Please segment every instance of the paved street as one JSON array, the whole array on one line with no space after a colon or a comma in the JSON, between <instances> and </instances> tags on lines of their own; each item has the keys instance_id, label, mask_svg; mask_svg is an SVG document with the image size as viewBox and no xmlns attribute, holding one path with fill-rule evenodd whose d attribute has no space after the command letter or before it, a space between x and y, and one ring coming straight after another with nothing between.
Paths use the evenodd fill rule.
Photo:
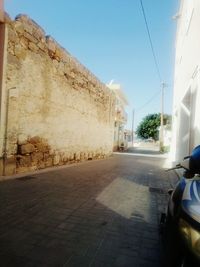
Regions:
<instances>
[{"instance_id":1,"label":"paved street","mask_svg":"<svg viewBox=\"0 0 200 267\"><path fill-rule=\"evenodd\" d=\"M48 172L0 182L0 266L82 266L117 266L150 267L162 266L162 249L158 228L160 213L166 205L167 197L165 190L170 187L169 176L161 169L165 158L151 157L145 157L121 154L112 156L108 159L95 161L89 161L78 165L54 170Z\"/></svg>"}]
</instances>

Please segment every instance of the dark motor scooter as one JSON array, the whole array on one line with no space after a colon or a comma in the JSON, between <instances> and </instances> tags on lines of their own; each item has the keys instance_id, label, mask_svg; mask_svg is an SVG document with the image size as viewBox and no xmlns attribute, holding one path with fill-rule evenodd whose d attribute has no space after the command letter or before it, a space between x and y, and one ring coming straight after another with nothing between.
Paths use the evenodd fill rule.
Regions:
<instances>
[{"instance_id":1,"label":"dark motor scooter","mask_svg":"<svg viewBox=\"0 0 200 267\"><path fill-rule=\"evenodd\" d=\"M184 172L183 177L179 181L174 189L168 192L170 196L168 204L168 208L165 220L164 236L166 253L166 265L169 267L200 267L200 146L197 146L192 152L191 156L185 157L183 161L175 167L168 170L183 168Z\"/></svg>"}]
</instances>

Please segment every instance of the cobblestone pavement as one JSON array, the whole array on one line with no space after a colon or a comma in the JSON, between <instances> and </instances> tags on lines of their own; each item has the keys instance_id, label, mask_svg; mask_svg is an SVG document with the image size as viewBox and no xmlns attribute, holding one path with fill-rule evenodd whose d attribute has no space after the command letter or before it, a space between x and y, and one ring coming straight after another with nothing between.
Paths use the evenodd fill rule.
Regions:
<instances>
[{"instance_id":1,"label":"cobblestone pavement","mask_svg":"<svg viewBox=\"0 0 200 267\"><path fill-rule=\"evenodd\" d=\"M91 161L74 166L11 180L0 181L0 266L82 266L112 266L153 267L162 266L162 252L158 226L161 211L165 210L167 199L166 189L170 188L170 180L167 173L163 172L162 166L164 159L126 155L113 155L107 160Z\"/></svg>"}]
</instances>

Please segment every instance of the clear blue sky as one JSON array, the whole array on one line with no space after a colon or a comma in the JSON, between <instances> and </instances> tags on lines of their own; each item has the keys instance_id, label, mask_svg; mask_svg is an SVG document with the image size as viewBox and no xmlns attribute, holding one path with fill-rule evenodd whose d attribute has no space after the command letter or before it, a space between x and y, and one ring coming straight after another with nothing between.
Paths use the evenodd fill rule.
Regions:
<instances>
[{"instance_id":1,"label":"clear blue sky","mask_svg":"<svg viewBox=\"0 0 200 267\"><path fill-rule=\"evenodd\" d=\"M135 128L143 117L148 114L160 111L160 95L157 95L151 103L140 109L148 100L160 90L160 85L153 59L143 17L139 0L60 0L56 1L38 0L31 1L23 0L5 0L5 9L13 19L18 13L23 13L28 15L44 28L47 34L53 37L74 56L83 64L93 72L102 82L106 83L113 79L116 82L121 84L129 102L128 112L129 120L127 128L131 128L131 110L135 108ZM179 0L143 0L144 7L162 78L169 85L165 92L165 113L171 113L172 103L175 40L176 22L172 20L172 16L178 11Z\"/></svg>"}]
</instances>

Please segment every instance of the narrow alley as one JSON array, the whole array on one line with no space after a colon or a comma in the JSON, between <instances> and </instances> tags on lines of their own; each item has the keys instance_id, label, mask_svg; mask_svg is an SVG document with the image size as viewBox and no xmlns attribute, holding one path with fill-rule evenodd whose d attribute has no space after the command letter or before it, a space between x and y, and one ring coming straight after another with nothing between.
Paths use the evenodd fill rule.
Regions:
<instances>
[{"instance_id":1,"label":"narrow alley","mask_svg":"<svg viewBox=\"0 0 200 267\"><path fill-rule=\"evenodd\" d=\"M0 182L0 258L1 266L105 266L115 266L154 267L162 266L162 244L158 229L160 213L165 210L167 199L166 191L170 186L169 174L162 169L165 159L156 155L149 157L134 155L116 154L108 159L86 162L56 169L46 172Z\"/></svg>"}]
</instances>

